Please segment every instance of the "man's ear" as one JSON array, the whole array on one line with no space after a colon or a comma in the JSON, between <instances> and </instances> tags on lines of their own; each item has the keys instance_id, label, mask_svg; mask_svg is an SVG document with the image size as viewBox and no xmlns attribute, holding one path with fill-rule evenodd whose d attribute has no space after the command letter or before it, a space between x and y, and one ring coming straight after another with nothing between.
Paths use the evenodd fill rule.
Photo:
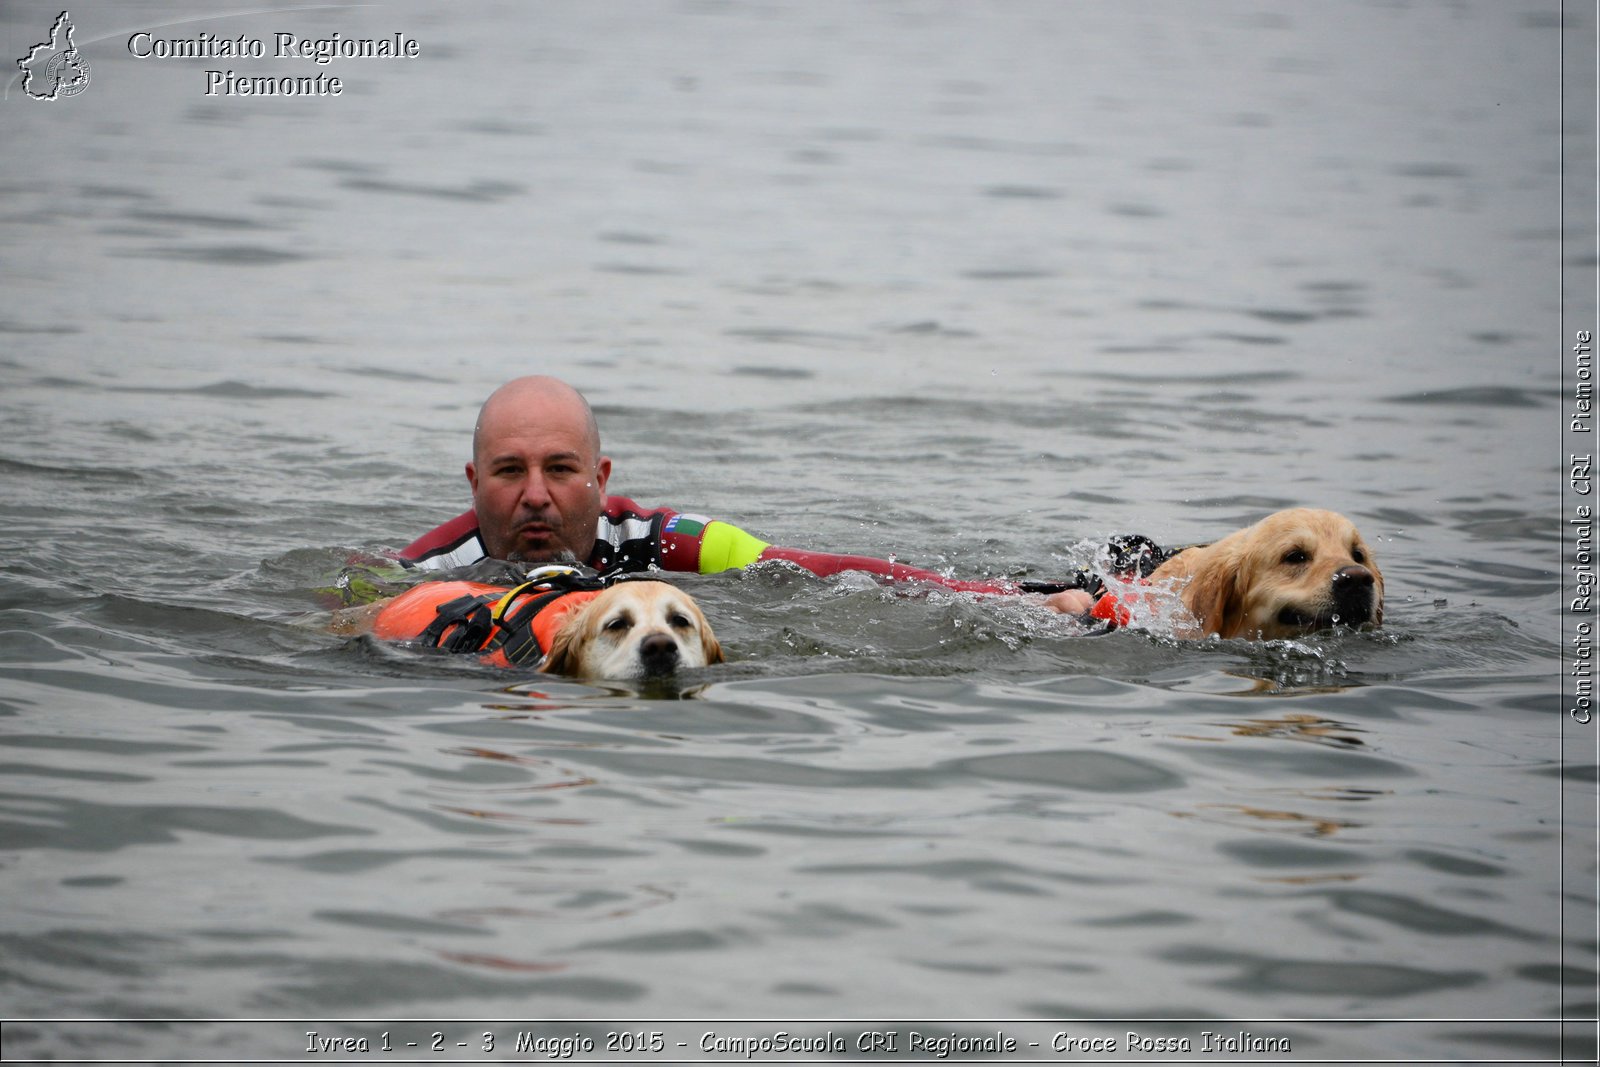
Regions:
<instances>
[{"instance_id":1,"label":"man's ear","mask_svg":"<svg viewBox=\"0 0 1600 1067\"><path fill-rule=\"evenodd\" d=\"M602 455L598 460L596 466L596 479L598 491L603 498L606 494L606 488L611 472L612 462L610 458Z\"/></svg>"},{"instance_id":2,"label":"man's ear","mask_svg":"<svg viewBox=\"0 0 1600 1067\"><path fill-rule=\"evenodd\" d=\"M476 494L478 482L477 474L474 462L469 460L465 465L465 473L468 481L473 493Z\"/></svg>"}]
</instances>

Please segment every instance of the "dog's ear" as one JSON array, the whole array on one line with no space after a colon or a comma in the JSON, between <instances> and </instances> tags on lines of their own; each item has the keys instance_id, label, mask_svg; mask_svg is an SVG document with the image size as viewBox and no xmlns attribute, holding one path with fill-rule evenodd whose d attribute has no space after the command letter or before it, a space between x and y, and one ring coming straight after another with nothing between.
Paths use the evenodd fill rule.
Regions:
<instances>
[{"instance_id":1,"label":"dog's ear","mask_svg":"<svg viewBox=\"0 0 1600 1067\"><path fill-rule=\"evenodd\" d=\"M1375 576L1376 598L1376 606L1374 616L1374 623L1378 626L1383 625L1384 611L1384 580L1382 574L1375 565L1369 563L1369 568Z\"/></svg>"},{"instance_id":2,"label":"dog's ear","mask_svg":"<svg viewBox=\"0 0 1600 1067\"><path fill-rule=\"evenodd\" d=\"M1199 623L1202 634L1215 633L1224 638L1236 636L1244 621L1243 604L1239 586L1239 561L1222 553L1210 553L1193 569L1191 581L1183 592L1184 603Z\"/></svg>"},{"instance_id":3,"label":"dog's ear","mask_svg":"<svg viewBox=\"0 0 1600 1067\"><path fill-rule=\"evenodd\" d=\"M719 641L708 628L702 626L701 639L707 664L719 664L725 662L723 650Z\"/></svg>"},{"instance_id":4,"label":"dog's ear","mask_svg":"<svg viewBox=\"0 0 1600 1067\"><path fill-rule=\"evenodd\" d=\"M569 623L558 631L552 641L551 648L538 668L538 672L572 676L578 673L579 661L576 649L581 627Z\"/></svg>"}]
</instances>

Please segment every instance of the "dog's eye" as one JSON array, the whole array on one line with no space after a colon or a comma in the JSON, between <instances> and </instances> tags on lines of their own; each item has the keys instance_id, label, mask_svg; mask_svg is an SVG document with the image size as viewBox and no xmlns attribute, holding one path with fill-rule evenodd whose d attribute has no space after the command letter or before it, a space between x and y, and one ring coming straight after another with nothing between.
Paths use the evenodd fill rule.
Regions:
<instances>
[{"instance_id":1,"label":"dog's eye","mask_svg":"<svg viewBox=\"0 0 1600 1067\"><path fill-rule=\"evenodd\" d=\"M611 632L617 632L626 630L631 627L632 623L630 617L626 615L620 615L606 622L603 629Z\"/></svg>"},{"instance_id":2,"label":"dog's eye","mask_svg":"<svg viewBox=\"0 0 1600 1067\"><path fill-rule=\"evenodd\" d=\"M1364 565L1367 561L1367 556L1365 551L1360 547L1355 547L1352 551L1352 558L1355 563Z\"/></svg>"},{"instance_id":3,"label":"dog's eye","mask_svg":"<svg viewBox=\"0 0 1600 1067\"><path fill-rule=\"evenodd\" d=\"M690 619L686 616L680 613L673 613L668 618L668 624L675 629L686 629L691 628L692 624Z\"/></svg>"},{"instance_id":4,"label":"dog's eye","mask_svg":"<svg viewBox=\"0 0 1600 1067\"><path fill-rule=\"evenodd\" d=\"M1296 547L1286 552L1282 558L1283 563L1291 565L1299 565L1309 562L1310 557L1303 549Z\"/></svg>"}]
</instances>

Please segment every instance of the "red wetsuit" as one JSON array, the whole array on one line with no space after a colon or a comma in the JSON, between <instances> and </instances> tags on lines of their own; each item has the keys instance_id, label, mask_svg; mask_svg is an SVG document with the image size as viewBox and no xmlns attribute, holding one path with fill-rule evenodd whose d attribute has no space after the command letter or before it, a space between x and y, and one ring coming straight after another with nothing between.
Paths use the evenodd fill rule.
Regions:
<instances>
[{"instance_id":1,"label":"red wetsuit","mask_svg":"<svg viewBox=\"0 0 1600 1067\"><path fill-rule=\"evenodd\" d=\"M808 551L770 545L727 523L666 508L646 509L624 497L609 496L599 520L595 545L588 559L580 561L602 573L653 569L707 573L740 568L764 560L786 560L822 577L846 571L865 571L891 580L924 582L963 592L998 594L1024 591L1018 584L1001 581L966 581L949 578L935 572L869 557ZM475 512L469 510L417 539L398 554L401 561L422 569L441 570L474 564L486 558Z\"/></svg>"}]
</instances>

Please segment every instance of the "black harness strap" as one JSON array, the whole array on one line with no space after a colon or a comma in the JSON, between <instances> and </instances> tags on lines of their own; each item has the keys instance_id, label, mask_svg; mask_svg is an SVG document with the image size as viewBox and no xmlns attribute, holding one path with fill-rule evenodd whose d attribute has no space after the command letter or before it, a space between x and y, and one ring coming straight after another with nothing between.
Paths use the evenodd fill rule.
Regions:
<instances>
[{"instance_id":1,"label":"black harness strap","mask_svg":"<svg viewBox=\"0 0 1600 1067\"><path fill-rule=\"evenodd\" d=\"M528 660L539 660L550 650L540 647L532 627L533 621L547 606L578 590L572 589L556 589L540 592L520 587L506 595L510 598L500 610L500 629L485 651L491 652L503 647L508 662L519 665Z\"/></svg>"},{"instance_id":2,"label":"black harness strap","mask_svg":"<svg viewBox=\"0 0 1600 1067\"><path fill-rule=\"evenodd\" d=\"M1163 549L1149 538L1136 534L1112 536L1107 543L1109 558L1105 571L1128 580L1149 577L1159 566L1191 546L1184 546L1174 549ZM1081 588L1097 598L1106 591L1106 586L1096 569L1086 566L1079 568L1069 579L1054 582L1038 581L1025 581L1018 583L1023 592L1052 593Z\"/></svg>"},{"instance_id":3,"label":"black harness strap","mask_svg":"<svg viewBox=\"0 0 1600 1067\"><path fill-rule=\"evenodd\" d=\"M419 636L418 640L454 653L470 652L480 650L493 632L494 624L490 605L500 598L491 594L475 596L463 596L437 606L435 618Z\"/></svg>"},{"instance_id":4,"label":"black harness strap","mask_svg":"<svg viewBox=\"0 0 1600 1067\"><path fill-rule=\"evenodd\" d=\"M464 596L436 606L436 617L419 636L420 641L454 653L503 651L508 661L516 665L542 658L549 650L540 647L531 624L547 606L574 592L603 590L619 576L602 577L573 569L563 568L535 571L533 579L506 591Z\"/></svg>"}]
</instances>

